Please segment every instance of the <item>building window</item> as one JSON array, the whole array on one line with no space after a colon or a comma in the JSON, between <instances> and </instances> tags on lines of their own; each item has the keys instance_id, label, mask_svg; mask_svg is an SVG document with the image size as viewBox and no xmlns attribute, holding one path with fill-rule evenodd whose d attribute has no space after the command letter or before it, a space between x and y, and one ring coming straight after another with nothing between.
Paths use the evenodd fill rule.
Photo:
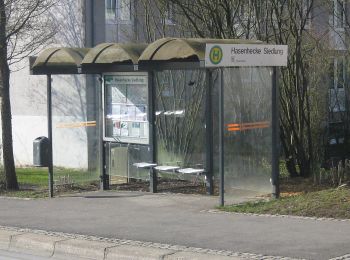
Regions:
<instances>
[{"instance_id":1,"label":"building window","mask_svg":"<svg viewBox=\"0 0 350 260\"><path fill-rule=\"evenodd\" d=\"M329 66L329 87L330 89L334 89L334 85L335 79L334 74L335 60L333 59L331 59Z\"/></svg>"},{"instance_id":2,"label":"building window","mask_svg":"<svg viewBox=\"0 0 350 260\"><path fill-rule=\"evenodd\" d=\"M131 19L131 0L105 0L106 15L106 19L110 21L130 21Z\"/></svg>"},{"instance_id":3,"label":"building window","mask_svg":"<svg viewBox=\"0 0 350 260\"><path fill-rule=\"evenodd\" d=\"M312 15L312 1L310 0L303 0L303 15L302 19L304 20L305 18L305 29L310 29L311 27L312 17L311 13Z\"/></svg>"},{"instance_id":4,"label":"building window","mask_svg":"<svg viewBox=\"0 0 350 260\"><path fill-rule=\"evenodd\" d=\"M334 28L339 29L344 29L345 25L345 1L343 0L332 0L331 4L332 6L332 13L331 11L332 19L332 24Z\"/></svg>"},{"instance_id":5,"label":"building window","mask_svg":"<svg viewBox=\"0 0 350 260\"><path fill-rule=\"evenodd\" d=\"M130 0L119 0L119 16L120 20L125 21L130 21L131 19L131 4Z\"/></svg>"},{"instance_id":6,"label":"building window","mask_svg":"<svg viewBox=\"0 0 350 260\"><path fill-rule=\"evenodd\" d=\"M118 0L105 0L106 17L106 19L110 20L114 20L116 17L116 1Z\"/></svg>"},{"instance_id":7,"label":"building window","mask_svg":"<svg viewBox=\"0 0 350 260\"><path fill-rule=\"evenodd\" d=\"M337 62L337 87L338 89L342 89L344 88L345 76L345 71L344 60L342 59L338 59Z\"/></svg>"},{"instance_id":8,"label":"building window","mask_svg":"<svg viewBox=\"0 0 350 260\"><path fill-rule=\"evenodd\" d=\"M345 88L344 86L346 81L345 80L346 71L345 60L342 58L335 58L330 62L329 73L329 77L330 83L329 81L330 93L330 111L333 112L341 112L345 111Z\"/></svg>"},{"instance_id":9,"label":"building window","mask_svg":"<svg viewBox=\"0 0 350 260\"><path fill-rule=\"evenodd\" d=\"M165 23L168 24L175 24L175 7L173 3L168 3L166 4L165 15Z\"/></svg>"}]
</instances>

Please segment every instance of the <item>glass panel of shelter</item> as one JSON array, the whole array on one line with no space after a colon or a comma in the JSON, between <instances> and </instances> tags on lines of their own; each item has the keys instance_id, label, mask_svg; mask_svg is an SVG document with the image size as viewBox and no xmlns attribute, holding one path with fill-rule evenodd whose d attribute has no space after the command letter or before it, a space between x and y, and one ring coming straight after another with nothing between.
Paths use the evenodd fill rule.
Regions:
<instances>
[{"instance_id":1,"label":"glass panel of shelter","mask_svg":"<svg viewBox=\"0 0 350 260\"><path fill-rule=\"evenodd\" d=\"M130 179L141 180L149 180L149 171L146 169L139 169L133 166L134 163L145 162L151 162L151 155L149 151L149 147L145 145L136 144L132 144L113 142L107 142L106 149L105 159L107 171L109 176L109 184L112 185L117 184L126 183L130 181Z\"/></svg>"},{"instance_id":2,"label":"glass panel of shelter","mask_svg":"<svg viewBox=\"0 0 350 260\"><path fill-rule=\"evenodd\" d=\"M98 130L96 122L97 121L95 108L90 106L81 99L80 91L84 86L84 77L80 75L54 75L52 77L55 83L51 85L53 93L52 98L52 104L53 116L52 120L53 148L53 162L55 166L54 173L54 182L57 189L67 186L83 184L98 184L100 173L99 157L101 152L98 145ZM67 149L67 144L74 146L80 149ZM92 97L96 103L99 96ZM65 140L65 142L57 142L54 140ZM64 165L64 167L59 166Z\"/></svg>"},{"instance_id":3,"label":"glass panel of shelter","mask_svg":"<svg viewBox=\"0 0 350 260\"><path fill-rule=\"evenodd\" d=\"M218 93L220 86L222 79L224 85L224 169L224 181L225 203L230 204L234 203L241 198L254 197L258 195L270 194L272 189L270 181L271 175L272 149L271 114L272 116L272 69L270 68L246 67L248 68L223 68L223 77L221 80L221 74L219 70L213 71L213 101L214 159L214 175L216 186L218 186L219 174L219 143L215 140L219 140L218 123L219 125L218 110Z\"/></svg>"},{"instance_id":4,"label":"glass panel of shelter","mask_svg":"<svg viewBox=\"0 0 350 260\"><path fill-rule=\"evenodd\" d=\"M225 93L225 126L227 123L227 136L225 136L225 142L227 146L225 157L226 166L225 171L225 191L227 195L235 195L236 191L244 190L248 196L267 194L271 192L271 183L272 139L271 125L272 105L272 70L269 68L233 68L224 70ZM225 196L229 200L230 196Z\"/></svg>"},{"instance_id":5,"label":"glass panel of shelter","mask_svg":"<svg viewBox=\"0 0 350 260\"><path fill-rule=\"evenodd\" d=\"M156 125L157 163L161 165L166 165L184 167L203 168L205 160L205 93L206 79L204 70L167 70L156 72L154 82L155 86L156 106Z\"/></svg>"},{"instance_id":6,"label":"glass panel of shelter","mask_svg":"<svg viewBox=\"0 0 350 260\"><path fill-rule=\"evenodd\" d=\"M133 164L139 162L147 162L151 161L150 155L149 142L148 102L148 77L146 73L112 73L104 75L104 140L106 144L105 161L107 172L109 176L110 184L116 184L128 182L130 178L148 180L148 171L135 168Z\"/></svg>"}]
</instances>

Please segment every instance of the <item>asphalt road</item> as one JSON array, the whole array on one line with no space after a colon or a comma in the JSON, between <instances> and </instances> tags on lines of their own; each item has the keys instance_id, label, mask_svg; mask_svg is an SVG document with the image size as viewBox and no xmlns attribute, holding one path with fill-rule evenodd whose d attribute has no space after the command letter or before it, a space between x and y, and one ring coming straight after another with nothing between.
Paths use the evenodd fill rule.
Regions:
<instances>
[{"instance_id":1,"label":"asphalt road","mask_svg":"<svg viewBox=\"0 0 350 260\"><path fill-rule=\"evenodd\" d=\"M274 217L249 216L232 214L210 213L205 211L214 207L217 203L217 198L203 196L160 194L156 195L144 193L114 192L97 192L74 197L54 198L56 199L23 200L0 198L0 225L30 228L115 238L155 242L238 252L311 259L328 259L350 253L350 221L341 222L337 221Z\"/></svg>"}]
</instances>

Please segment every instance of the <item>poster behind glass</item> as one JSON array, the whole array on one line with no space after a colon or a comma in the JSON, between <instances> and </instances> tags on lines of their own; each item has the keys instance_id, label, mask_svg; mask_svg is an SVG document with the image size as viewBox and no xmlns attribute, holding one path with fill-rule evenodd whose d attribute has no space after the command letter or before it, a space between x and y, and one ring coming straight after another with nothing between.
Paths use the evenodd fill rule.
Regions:
<instances>
[{"instance_id":1,"label":"poster behind glass","mask_svg":"<svg viewBox=\"0 0 350 260\"><path fill-rule=\"evenodd\" d=\"M105 137L114 141L125 143L149 144L148 111L147 103L148 99L147 93L148 79L146 75L104 75L105 89Z\"/></svg>"}]
</instances>

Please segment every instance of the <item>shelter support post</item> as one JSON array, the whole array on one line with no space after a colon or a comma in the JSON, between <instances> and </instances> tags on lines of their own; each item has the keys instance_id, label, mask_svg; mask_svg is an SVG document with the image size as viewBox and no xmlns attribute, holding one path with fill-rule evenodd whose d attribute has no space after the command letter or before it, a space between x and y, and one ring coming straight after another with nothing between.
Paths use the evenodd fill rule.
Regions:
<instances>
[{"instance_id":1,"label":"shelter support post","mask_svg":"<svg viewBox=\"0 0 350 260\"><path fill-rule=\"evenodd\" d=\"M157 178L157 174L156 170L151 167L149 171L150 171L150 188L149 186L150 192L155 193L157 193L157 183L158 185Z\"/></svg>"},{"instance_id":2,"label":"shelter support post","mask_svg":"<svg viewBox=\"0 0 350 260\"><path fill-rule=\"evenodd\" d=\"M278 71L277 67L273 67L272 82L272 174L271 178L272 184L272 194L273 198L279 198L280 193L279 184L279 108L278 104L279 100L279 94L277 80L278 82Z\"/></svg>"},{"instance_id":3,"label":"shelter support post","mask_svg":"<svg viewBox=\"0 0 350 260\"><path fill-rule=\"evenodd\" d=\"M148 111L149 119L148 117L149 123L149 146L151 158L151 162L149 163L156 163L156 142L155 129L156 131L155 124L155 103L154 82L154 73L150 71L148 78ZM150 170L150 186L149 188L151 193L157 193L157 188L158 182L157 171L151 167Z\"/></svg>"},{"instance_id":4,"label":"shelter support post","mask_svg":"<svg viewBox=\"0 0 350 260\"><path fill-rule=\"evenodd\" d=\"M104 100L103 99L103 89L104 87L102 75L101 74L99 78L100 88L97 88L98 94L97 92L98 100L98 125L97 123L98 131L98 135L99 157L100 179L100 189L103 190L108 190L109 188L109 177L106 173L105 160L105 147L103 139L104 134L103 131L104 130L103 125L104 118L103 105Z\"/></svg>"},{"instance_id":5,"label":"shelter support post","mask_svg":"<svg viewBox=\"0 0 350 260\"><path fill-rule=\"evenodd\" d=\"M208 70L206 74L206 82L207 86L206 91L206 103L205 101L206 107L206 120L205 124L206 126L205 131L206 137L206 191L208 195L213 195L214 193L213 176L213 136L212 113L212 71Z\"/></svg>"},{"instance_id":6,"label":"shelter support post","mask_svg":"<svg viewBox=\"0 0 350 260\"><path fill-rule=\"evenodd\" d=\"M49 196L51 199L54 195L53 180L53 156L52 135L52 79L51 74L48 74L47 77L47 115L48 129L49 149L49 164L48 168L49 180Z\"/></svg>"},{"instance_id":7,"label":"shelter support post","mask_svg":"<svg viewBox=\"0 0 350 260\"><path fill-rule=\"evenodd\" d=\"M99 159L100 163L101 180L101 184L100 189L103 190L108 190L109 188L109 175L107 175L106 170L105 160L106 156L105 149L106 149L105 144L102 139L102 141L99 145L101 150L100 151Z\"/></svg>"},{"instance_id":8,"label":"shelter support post","mask_svg":"<svg viewBox=\"0 0 350 260\"><path fill-rule=\"evenodd\" d=\"M219 187L220 201L220 206L224 206L224 186L225 188L224 181L224 72L222 68L220 71L220 76L219 97L219 169L220 183Z\"/></svg>"}]
</instances>

